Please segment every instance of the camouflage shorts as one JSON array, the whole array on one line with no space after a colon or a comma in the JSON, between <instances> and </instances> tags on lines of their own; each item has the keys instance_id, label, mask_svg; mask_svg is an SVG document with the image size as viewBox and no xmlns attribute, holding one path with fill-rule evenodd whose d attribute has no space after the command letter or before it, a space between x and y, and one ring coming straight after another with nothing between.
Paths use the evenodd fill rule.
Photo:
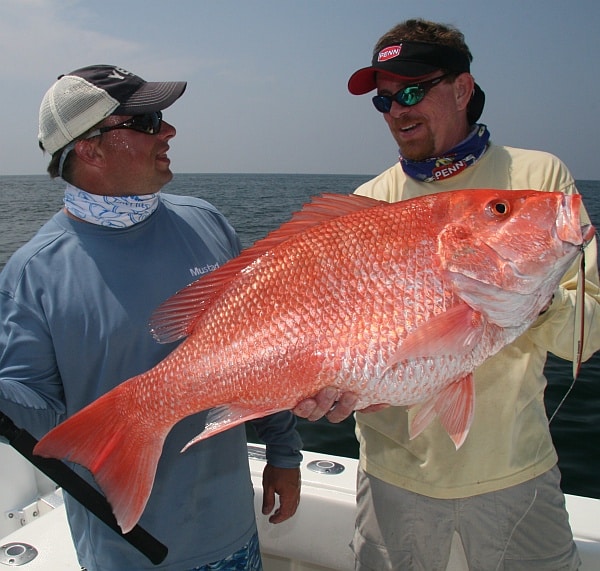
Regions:
<instances>
[{"instance_id":1,"label":"camouflage shorts","mask_svg":"<svg viewBox=\"0 0 600 571\"><path fill-rule=\"evenodd\" d=\"M247 544L239 550L233 553L224 559L217 561L191 569L190 571L262 571L262 562L259 547L258 533L255 533Z\"/></svg>"}]
</instances>

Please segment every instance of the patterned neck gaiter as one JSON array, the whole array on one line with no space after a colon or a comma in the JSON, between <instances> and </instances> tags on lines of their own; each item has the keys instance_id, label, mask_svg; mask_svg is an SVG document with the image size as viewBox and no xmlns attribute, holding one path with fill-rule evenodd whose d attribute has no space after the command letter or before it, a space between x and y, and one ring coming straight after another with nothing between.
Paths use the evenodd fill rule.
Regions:
<instances>
[{"instance_id":1,"label":"patterned neck gaiter","mask_svg":"<svg viewBox=\"0 0 600 571\"><path fill-rule=\"evenodd\" d=\"M67 211L78 218L90 223L116 228L125 228L143 221L155 211L159 203L159 193L137 196L104 196L91 194L72 185L67 183L64 198L64 204Z\"/></svg>"},{"instance_id":2,"label":"patterned neck gaiter","mask_svg":"<svg viewBox=\"0 0 600 571\"><path fill-rule=\"evenodd\" d=\"M490 134L485 124L476 124L468 137L441 157L433 158L422 161L414 161L400 157L400 162L406 175L423 182L435 182L456 175L466 168L472 165L483 156L487 148Z\"/></svg>"}]
</instances>

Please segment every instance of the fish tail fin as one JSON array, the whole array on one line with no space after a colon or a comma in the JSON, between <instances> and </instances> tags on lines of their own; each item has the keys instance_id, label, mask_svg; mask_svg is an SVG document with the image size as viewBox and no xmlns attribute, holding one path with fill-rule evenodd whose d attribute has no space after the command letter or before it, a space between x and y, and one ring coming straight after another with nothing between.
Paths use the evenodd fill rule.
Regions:
<instances>
[{"instance_id":1,"label":"fish tail fin","mask_svg":"<svg viewBox=\"0 0 600 571\"><path fill-rule=\"evenodd\" d=\"M141 420L131 413L131 409L123 404L127 396L119 385L56 427L40 440L33 451L37 455L68 460L86 467L92 474L109 501L118 524L125 534L137 524L145 507L152 489L158 462L168 430L161 431L155 427L148 429Z\"/></svg>"}]
</instances>

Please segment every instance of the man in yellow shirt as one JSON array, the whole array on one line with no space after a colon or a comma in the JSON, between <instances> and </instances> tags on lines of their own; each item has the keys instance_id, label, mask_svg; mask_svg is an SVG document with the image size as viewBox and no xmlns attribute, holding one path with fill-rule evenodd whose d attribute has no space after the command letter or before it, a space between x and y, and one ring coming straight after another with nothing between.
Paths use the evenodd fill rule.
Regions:
<instances>
[{"instance_id":1,"label":"man in yellow shirt","mask_svg":"<svg viewBox=\"0 0 600 571\"><path fill-rule=\"evenodd\" d=\"M459 533L471 570L519 569L572 570L580 564L560 489L560 477L543 401L546 380L543 373L547 352L572 361L577 269L576 265L566 273L550 305L526 333L474 371L476 400L473 424L466 440L458 451L438 421L434 421L418 436L410 441L408 427L415 410L396 407L356 415L360 455L357 497L357 520L353 546L358 570L446 569L453 535ZM471 54L459 29L423 20L409 20L392 28L376 43L371 66L356 71L349 80L349 92L358 95L377 90L372 102L383 116L400 150L400 162L358 188L355 193L391 202L454 189L485 188L577 192L573 178L561 161L548 153L498 146L490 142L488 127L477 122L484 107L484 94L470 73ZM595 240L586 248L585 341L583 360L589 358L600 346L600 291ZM331 402L323 393L318 400L307 401L294 411L313 420L325 412ZM327 418L337 422L353 407L352 395L345 393Z\"/></svg>"}]
</instances>

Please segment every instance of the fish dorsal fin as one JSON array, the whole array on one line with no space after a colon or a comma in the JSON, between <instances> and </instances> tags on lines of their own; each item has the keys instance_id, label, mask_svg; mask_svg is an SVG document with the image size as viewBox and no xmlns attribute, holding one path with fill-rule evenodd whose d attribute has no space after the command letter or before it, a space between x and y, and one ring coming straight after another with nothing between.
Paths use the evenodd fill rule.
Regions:
<instances>
[{"instance_id":1,"label":"fish dorsal fin","mask_svg":"<svg viewBox=\"0 0 600 571\"><path fill-rule=\"evenodd\" d=\"M325 221L347 215L356 212L362 211L371 207L389 205L387 202L359 195L349 195L326 193L319 196L313 197L310 203L305 204L301 210L293 214L290 222L301 222L307 225L306 228L313 226ZM286 223L279 229L274 231L271 235L277 233L290 223Z\"/></svg>"},{"instance_id":2,"label":"fish dorsal fin","mask_svg":"<svg viewBox=\"0 0 600 571\"><path fill-rule=\"evenodd\" d=\"M215 271L185 287L158 307L152 315L150 321L150 330L157 341L163 343L173 342L189 335L200 317L243 270L249 266L261 256L289 239L311 228L328 221L376 206L386 206L387 202L356 195L324 194L314 198L299 211L294 214L291 219L233 259L229 261Z\"/></svg>"}]
</instances>

